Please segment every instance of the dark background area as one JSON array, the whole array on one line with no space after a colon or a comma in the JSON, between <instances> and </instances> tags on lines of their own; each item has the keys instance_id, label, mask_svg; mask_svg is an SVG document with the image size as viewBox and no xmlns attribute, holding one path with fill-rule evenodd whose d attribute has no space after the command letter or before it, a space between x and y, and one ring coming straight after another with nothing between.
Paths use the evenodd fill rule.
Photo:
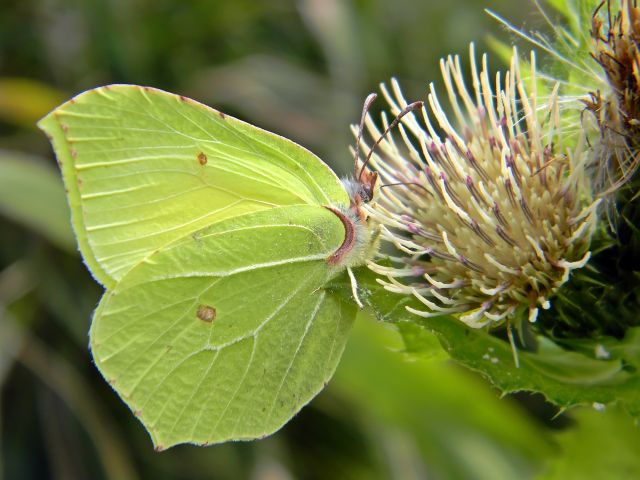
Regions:
<instances>
[{"instance_id":1,"label":"dark background area","mask_svg":"<svg viewBox=\"0 0 640 480\"><path fill-rule=\"evenodd\" d=\"M90 315L102 292L82 264L72 237L63 190L47 140L35 127L36 121L61 102L86 89L110 83L128 83L152 86L185 95L291 139L314 151L340 174L351 168L349 125L358 120L364 97L393 75L400 80L409 99L425 99L429 82L439 83L439 58L458 52L466 63L470 40L483 52L489 34L508 40L507 34L482 10L489 7L519 25L535 26L542 23L533 2L487 1L335 0L265 1L239 0L132 0L0 0L0 478L69 479L80 478L257 479L480 479L527 478L550 467L550 478L564 473L554 462L568 443L584 442L571 459L588 458L593 437L634 439L614 411L606 418L592 410L556 417L556 411L537 397L526 395L502 399L482 379L449 363L445 358L408 358L395 332L362 314L334 380L327 389L277 434L260 441L203 447L181 446L156 454L146 432L93 367L86 345ZM380 99L373 110L385 107Z\"/></svg>"}]
</instances>

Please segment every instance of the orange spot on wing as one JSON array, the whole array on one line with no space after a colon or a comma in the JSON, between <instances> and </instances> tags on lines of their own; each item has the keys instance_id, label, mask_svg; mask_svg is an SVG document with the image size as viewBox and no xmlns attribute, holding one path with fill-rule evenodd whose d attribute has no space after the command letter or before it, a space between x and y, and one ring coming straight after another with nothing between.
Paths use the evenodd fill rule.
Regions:
<instances>
[{"instance_id":1,"label":"orange spot on wing","mask_svg":"<svg viewBox=\"0 0 640 480\"><path fill-rule=\"evenodd\" d=\"M208 305L199 305L196 314L197 318L204 322L211 323L215 319L217 314L216 309Z\"/></svg>"}]
</instances>

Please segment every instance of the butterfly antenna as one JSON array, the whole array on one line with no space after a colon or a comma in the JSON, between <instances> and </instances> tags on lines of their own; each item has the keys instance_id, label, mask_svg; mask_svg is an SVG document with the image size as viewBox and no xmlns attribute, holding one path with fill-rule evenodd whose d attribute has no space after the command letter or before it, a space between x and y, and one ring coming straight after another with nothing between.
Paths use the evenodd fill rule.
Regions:
<instances>
[{"instance_id":1,"label":"butterfly antenna","mask_svg":"<svg viewBox=\"0 0 640 480\"><path fill-rule=\"evenodd\" d=\"M361 181L362 175L370 160L375 149L390 131L395 128L403 117L409 113L414 111L423 107L424 103L423 101L418 101L407 105L395 118L382 134L371 147L365 161L362 166L356 180Z\"/></svg>"},{"instance_id":2,"label":"butterfly antenna","mask_svg":"<svg viewBox=\"0 0 640 480\"><path fill-rule=\"evenodd\" d=\"M423 185L419 183L415 182L395 182L393 183L389 183L381 185L380 188L383 188L397 186L415 186L420 188L426 192L430 194L432 193Z\"/></svg>"},{"instance_id":3,"label":"butterfly antenna","mask_svg":"<svg viewBox=\"0 0 640 480\"><path fill-rule=\"evenodd\" d=\"M357 134L355 150L354 176L358 176L358 166L360 158L360 145L364 128L364 124L366 119L366 116L369 111L372 104L377 98L377 93L372 93L367 96L364 103L360 122Z\"/></svg>"}]
</instances>

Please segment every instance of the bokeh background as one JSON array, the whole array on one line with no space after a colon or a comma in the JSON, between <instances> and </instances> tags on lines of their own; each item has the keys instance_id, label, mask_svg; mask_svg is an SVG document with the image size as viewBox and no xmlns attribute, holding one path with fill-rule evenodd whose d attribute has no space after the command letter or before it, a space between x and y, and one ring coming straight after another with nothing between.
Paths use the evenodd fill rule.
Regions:
<instances>
[{"instance_id":1,"label":"bokeh background","mask_svg":"<svg viewBox=\"0 0 640 480\"><path fill-rule=\"evenodd\" d=\"M185 95L292 139L311 149L342 175L351 168L349 125L359 119L363 99L382 82L396 75L410 100L424 99L429 82L439 83L438 58L454 52L466 57L470 40L485 51L489 35L508 41L509 37L482 9L486 7L527 28L545 28L533 2L457 0L268 0L0 0L0 478L11 479L283 479L404 479L632 478L640 447L640 437L628 418L616 411L577 410L569 414L558 411L538 397L524 394L502 398L480 377L457 367L441 356L424 358L409 354L393 329L362 314L337 373L327 389L278 433L264 440L207 447L180 446L157 454L143 428L102 379L92 364L86 347L90 315L102 292L81 263L71 231L64 193L47 140L34 126L37 120L68 97L90 88L115 82L148 85Z\"/></svg>"}]
</instances>

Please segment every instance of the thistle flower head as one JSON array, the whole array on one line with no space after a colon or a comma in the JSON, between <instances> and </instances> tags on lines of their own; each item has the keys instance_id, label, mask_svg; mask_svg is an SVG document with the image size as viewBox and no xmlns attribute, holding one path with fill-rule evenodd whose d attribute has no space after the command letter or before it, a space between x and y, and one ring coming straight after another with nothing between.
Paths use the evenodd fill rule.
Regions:
<instances>
[{"instance_id":1,"label":"thistle flower head","mask_svg":"<svg viewBox=\"0 0 640 480\"><path fill-rule=\"evenodd\" d=\"M501 322L524 310L531 321L535 321L539 307L548 308L550 298L567 279L572 270L584 266L589 258L589 241L596 218L597 203L591 200L583 172L586 154L584 140L570 149L563 148L556 88L544 102L539 102L536 91L535 60L532 56L529 92L521 75L515 50L509 71L491 80L485 56L482 61L482 71L478 71L471 46L471 90L467 90L458 56L440 61L452 118L448 117L431 84L427 108L404 115L398 128L399 136L387 135L372 154L371 165L379 174L383 184L378 201L367 206L369 215L381 224L382 239L393 245L398 253L390 257L392 265L380 261L371 263L369 268L386 278L378 280L389 290L414 295L425 307L411 311L425 317L453 314L473 328ZM390 91L381 87L393 115L397 115L407 104L395 80ZM366 124L370 137L378 140L381 132L369 115ZM371 147L365 142L362 148L368 154ZM383 113L382 122L385 127L389 124Z\"/></svg>"}]
</instances>

